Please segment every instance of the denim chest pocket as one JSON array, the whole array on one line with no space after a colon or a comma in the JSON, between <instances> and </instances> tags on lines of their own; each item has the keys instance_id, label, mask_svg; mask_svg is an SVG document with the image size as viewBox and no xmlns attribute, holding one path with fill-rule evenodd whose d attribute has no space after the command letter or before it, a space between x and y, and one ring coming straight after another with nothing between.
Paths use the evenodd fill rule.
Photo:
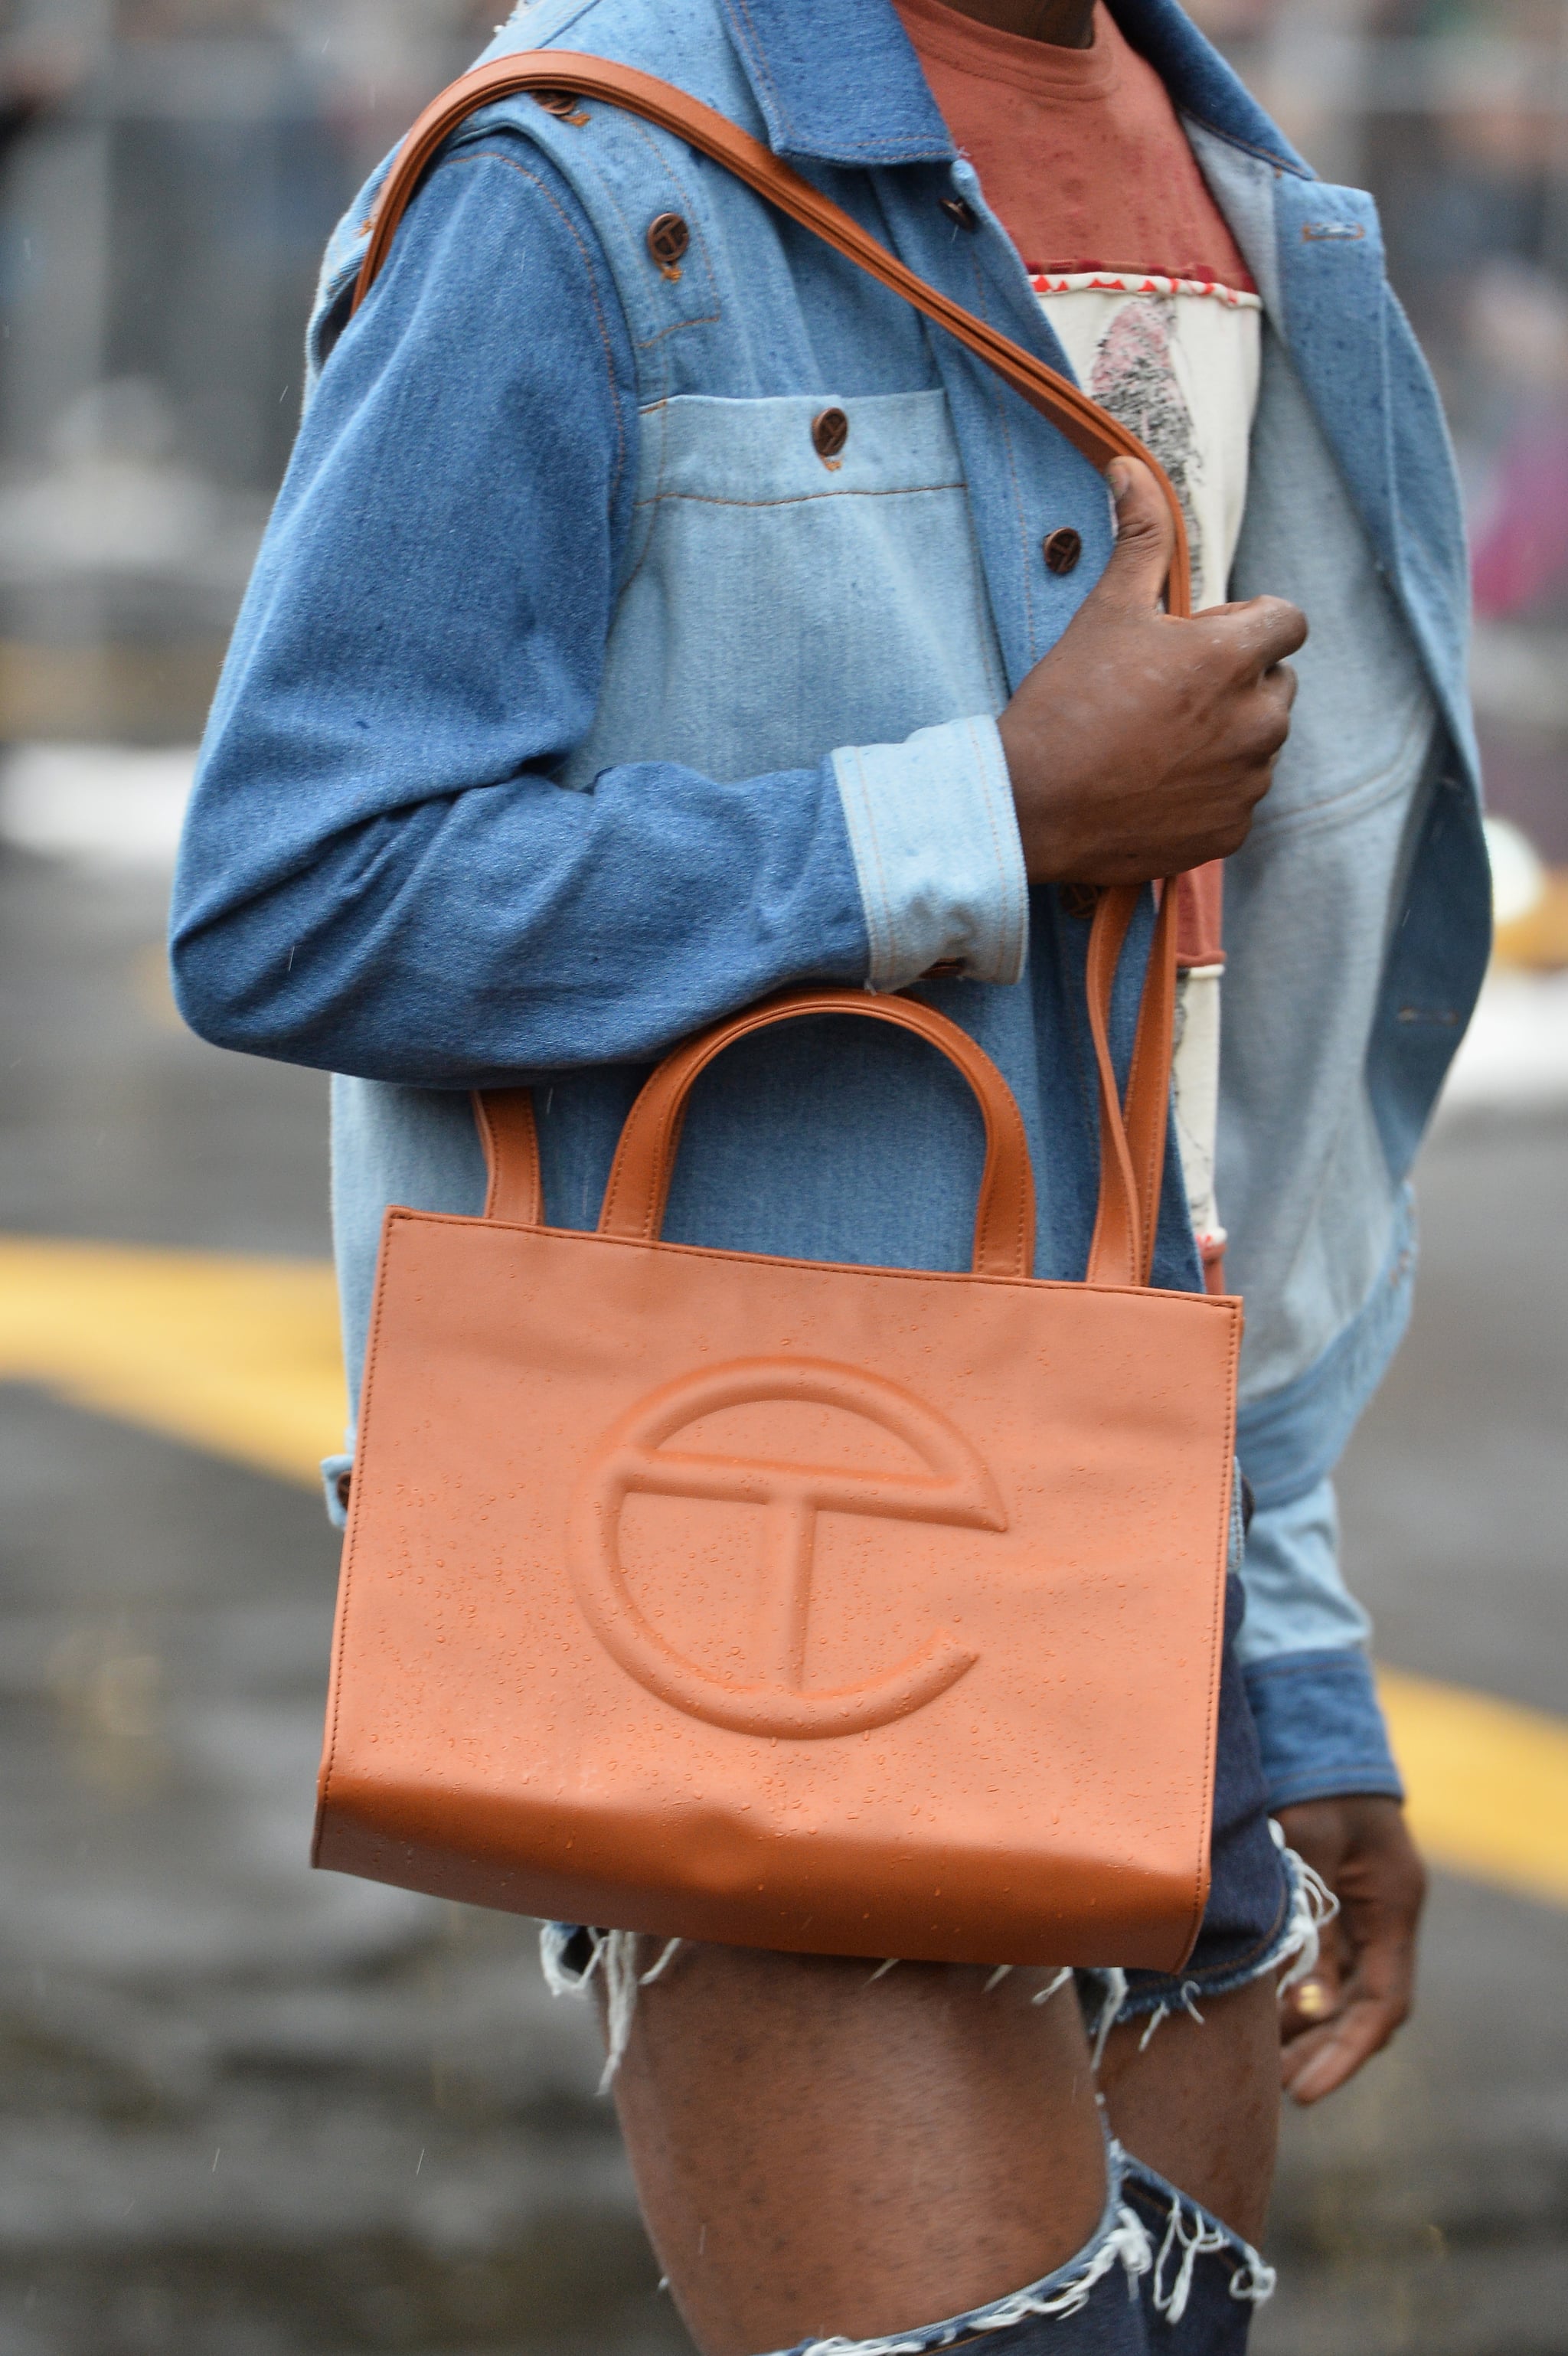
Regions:
<instances>
[{"instance_id":1,"label":"denim chest pocket","mask_svg":"<svg viewBox=\"0 0 1568 2356\"><path fill-rule=\"evenodd\" d=\"M1007 691L957 449L942 391L859 397L827 393L751 400L678 396L645 412L636 511L594 725L562 777L580 785L611 764L648 758L680 762L723 780L814 763L841 744L899 741L920 727L1001 707Z\"/></svg>"}]
</instances>

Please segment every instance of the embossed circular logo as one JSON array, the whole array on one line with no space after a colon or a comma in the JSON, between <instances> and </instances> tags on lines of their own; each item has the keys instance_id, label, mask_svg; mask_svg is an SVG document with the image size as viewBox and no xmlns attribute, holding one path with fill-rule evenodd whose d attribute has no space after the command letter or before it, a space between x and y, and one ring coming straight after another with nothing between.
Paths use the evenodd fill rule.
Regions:
<instances>
[{"instance_id":1,"label":"embossed circular logo","mask_svg":"<svg viewBox=\"0 0 1568 2356\"><path fill-rule=\"evenodd\" d=\"M672 1382L649 1395L611 1430L594 1451L573 1500L571 1554L576 1593L588 1622L616 1663L648 1691L691 1717L744 1733L800 1739L845 1735L889 1723L927 1705L955 1684L977 1656L938 1628L909 1656L864 1681L830 1689L808 1688L804 1682L818 1515L823 1512L1001 1531L1008 1523L993 1479L974 1448L945 1418L883 1377L826 1361L762 1359L734 1363ZM766 1643L733 1676L691 1661L667 1642L630 1591L621 1558L621 1526L625 1500L635 1494L755 1505L765 1515ZM844 1470L676 1444L688 1428L723 1409L776 1402L836 1408L905 1444L923 1471Z\"/></svg>"}]
</instances>

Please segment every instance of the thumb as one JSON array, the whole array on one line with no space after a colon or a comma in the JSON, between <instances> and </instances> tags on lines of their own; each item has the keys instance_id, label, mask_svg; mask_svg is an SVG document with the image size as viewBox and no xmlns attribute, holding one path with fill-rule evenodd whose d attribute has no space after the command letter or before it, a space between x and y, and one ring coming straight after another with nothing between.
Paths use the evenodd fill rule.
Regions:
<instances>
[{"instance_id":1,"label":"thumb","mask_svg":"<svg viewBox=\"0 0 1568 2356\"><path fill-rule=\"evenodd\" d=\"M1114 460L1105 477L1116 508L1117 537L1098 592L1131 608L1151 610L1158 605L1165 589L1174 550L1174 527L1165 497L1150 468L1139 460L1125 458Z\"/></svg>"}]
</instances>

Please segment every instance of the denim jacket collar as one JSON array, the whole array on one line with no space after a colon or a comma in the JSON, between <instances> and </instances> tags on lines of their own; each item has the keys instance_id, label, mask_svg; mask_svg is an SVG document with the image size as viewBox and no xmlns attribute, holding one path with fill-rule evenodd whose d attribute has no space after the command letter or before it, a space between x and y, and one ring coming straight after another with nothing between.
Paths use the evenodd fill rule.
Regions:
<instances>
[{"instance_id":1,"label":"denim jacket collar","mask_svg":"<svg viewBox=\"0 0 1568 2356\"><path fill-rule=\"evenodd\" d=\"M775 152L803 159L860 166L950 160L954 145L891 0L723 0L731 33ZM1160 72L1178 107L1225 138L1294 173L1307 174L1307 167L1175 0L1109 0L1122 33Z\"/></svg>"}]
</instances>

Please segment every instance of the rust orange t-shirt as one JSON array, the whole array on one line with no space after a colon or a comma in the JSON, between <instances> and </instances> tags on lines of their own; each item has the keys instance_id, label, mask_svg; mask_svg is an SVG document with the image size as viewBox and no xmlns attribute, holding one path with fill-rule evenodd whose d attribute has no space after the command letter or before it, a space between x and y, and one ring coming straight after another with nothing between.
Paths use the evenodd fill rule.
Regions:
<instances>
[{"instance_id":1,"label":"rust orange t-shirt","mask_svg":"<svg viewBox=\"0 0 1568 2356\"><path fill-rule=\"evenodd\" d=\"M1135 271L1256 291L1234 240L1205 185L1167 91L1154 69L1130 48L1101 0L1090 48L1064 48L986 27L935 0L897 0L899 13L955 142L975 166L987 198L1032 272Z\"/></svg>"}]
</instances>

